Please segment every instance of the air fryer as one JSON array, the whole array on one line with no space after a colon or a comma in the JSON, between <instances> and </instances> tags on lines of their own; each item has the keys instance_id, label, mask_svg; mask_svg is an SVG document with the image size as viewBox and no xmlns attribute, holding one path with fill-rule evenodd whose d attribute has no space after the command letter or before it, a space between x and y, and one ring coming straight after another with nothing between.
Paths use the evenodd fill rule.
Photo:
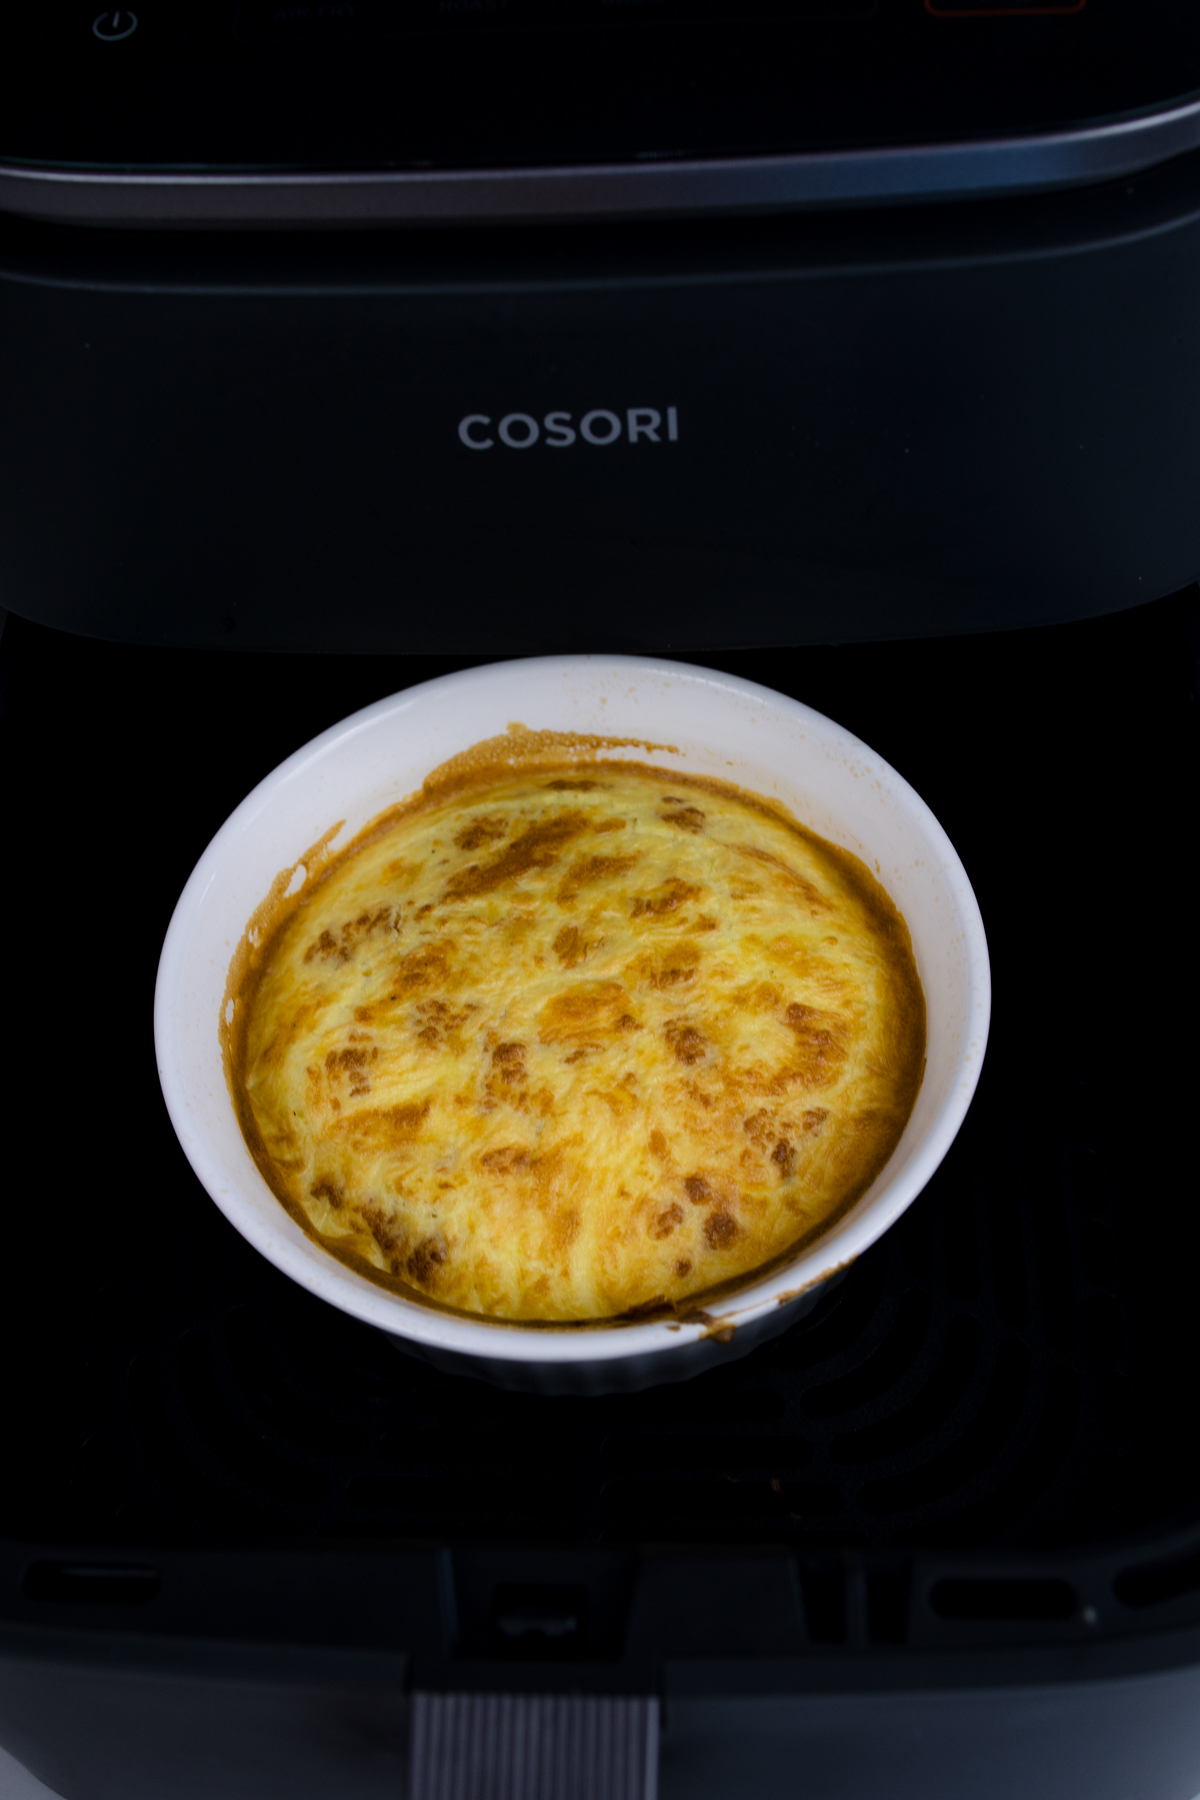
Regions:
<instances>
[{"instance_id":1,"label":"air fryer","mask_svg":"<svg viewBox=\"0 0 1200 1800\"><path fill-rule=\"evenodd\" d=\"M0 1743L66 1800L338 1796L921 1796L1189 1800L1200 1790L1200 1462L1192 880L1200 640L1200 25L1162 0L1066 0L1059 6L901 0L240 0L145 0L131 11L52 0L7 19L0 83L0 678L5 863L4 1457L0 1465ZM651 651L750 676L830 714L878 750L930 803L965 860L988 929L996 993L979 1094L949 1158L909 1213L785 1336L690 1382L622 1397L543 1399L437 1373L284 1279L236 1236L193 1178L161 1103L150 1026L155 964L175 899L206 842L252 785L302 742L366 702L449 669L521 653Z\"/></svg>"}]
</instances>

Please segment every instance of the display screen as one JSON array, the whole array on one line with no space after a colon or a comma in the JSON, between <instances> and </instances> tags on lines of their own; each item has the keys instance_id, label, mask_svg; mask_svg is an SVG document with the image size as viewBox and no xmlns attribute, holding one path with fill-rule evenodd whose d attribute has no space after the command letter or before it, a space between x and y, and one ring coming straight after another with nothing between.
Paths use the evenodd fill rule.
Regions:
<instances>
[{"instance_id":1,"label":"display screen","mask_svg":"<svg viewBox=\"0 0 1200 1800\"><path fill-rule=\"evenodd\" d=\"M0 160L95 167L320 170L530 167L714 156L731 157L944 142L1061 129L1165 104L1200 89L1200 10L1171 0L1006 0L444 0L139 0L134 8L98 8L95 0L49 0L13 11L0 70Z\"/></svg>"}]
</instances>

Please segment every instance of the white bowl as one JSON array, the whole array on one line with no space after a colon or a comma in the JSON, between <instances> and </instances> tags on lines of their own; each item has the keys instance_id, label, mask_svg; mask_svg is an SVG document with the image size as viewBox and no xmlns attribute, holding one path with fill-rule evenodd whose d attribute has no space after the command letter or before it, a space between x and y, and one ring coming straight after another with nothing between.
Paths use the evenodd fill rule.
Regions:
<instances>
[{"instance_id":1,"label":"white bowl","mask_svg":"<svg viewBox=\"0 0 1200 1800\"><path fill-rule=\"evenodd\" d=\"M272 1264L320 1297L380 1329L425 1359L512 1386L547 1391L600 1392L685 1378L718 1358L743 1353L811 1308L823 1287L891 1226L931 1178L962 1124L981 1070L989 1023L990 981L984 926L965 871L946 834L920 797L875 753L827 718L764 687L717 672L649 658L594 656L532 659L485 666L422 684L368 707L324 733L280 765L239 806L207 847L177 903L160 958L155 999L155 1041L160 1080L172 1122L196 1175L227 1218ZM927 1067L914 1111L891 1158L859 1203L791 1261L721 1300L719 1316L690 1322L668 1319L589 1328L525 1327L446 1313L378 1287L320 1249L290 1217L266 1185L243 1141L225 1081L217 1029L230 961L252 915L278 877L340 818L345 842L372 817L418 788L432 768L515 721L528 727L640 739L673 746L647 755L657 765L720 777L782 802L803 824L858 855L874 870L907 921L927 1006Z\"/></svg>"}]
</instances>

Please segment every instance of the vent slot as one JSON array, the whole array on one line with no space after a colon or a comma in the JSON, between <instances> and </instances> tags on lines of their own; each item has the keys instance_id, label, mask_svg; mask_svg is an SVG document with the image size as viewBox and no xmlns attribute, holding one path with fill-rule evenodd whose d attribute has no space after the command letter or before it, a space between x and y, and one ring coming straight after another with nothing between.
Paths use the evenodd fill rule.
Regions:
<instances>
[{"instance_id":1,"label":"vent slot","mask_svg":"<svg viewBox=\"0 0 1200 1800\"><path fill-rule=\"evenodd\" d=\"M1077 1604L1076 1592L1066 1581L1052 1579L989 1578L951 1578L938 1581L930 1591L929 1601L933 1611L943 1618L959 1621L995 1622L1000 1621L1045 1622L1065 1620L1074 1614Z\"/></svg>"}]
</instances>

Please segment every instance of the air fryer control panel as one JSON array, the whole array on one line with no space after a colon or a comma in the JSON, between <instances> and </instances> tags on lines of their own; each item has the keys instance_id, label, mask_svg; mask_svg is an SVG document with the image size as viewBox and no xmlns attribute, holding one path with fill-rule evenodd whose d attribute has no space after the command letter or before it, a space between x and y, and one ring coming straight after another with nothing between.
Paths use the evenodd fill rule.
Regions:
<instances>
[{"instance_id":1,"label":"air fryer control panel","mask_svg":"<svg viewBox=\"0 0 1200 1800\"><path fill-rule=\"evenodd\" d=\"M736 0L141 0L135 8L100 7L99 0L50 0L7 10L0 73L0 161L100 168L449 169L795 153L1051 131L1168 102L1200 87L1200 30L1194 9L1164 0Z\"/></svg>"}]
</instances>

